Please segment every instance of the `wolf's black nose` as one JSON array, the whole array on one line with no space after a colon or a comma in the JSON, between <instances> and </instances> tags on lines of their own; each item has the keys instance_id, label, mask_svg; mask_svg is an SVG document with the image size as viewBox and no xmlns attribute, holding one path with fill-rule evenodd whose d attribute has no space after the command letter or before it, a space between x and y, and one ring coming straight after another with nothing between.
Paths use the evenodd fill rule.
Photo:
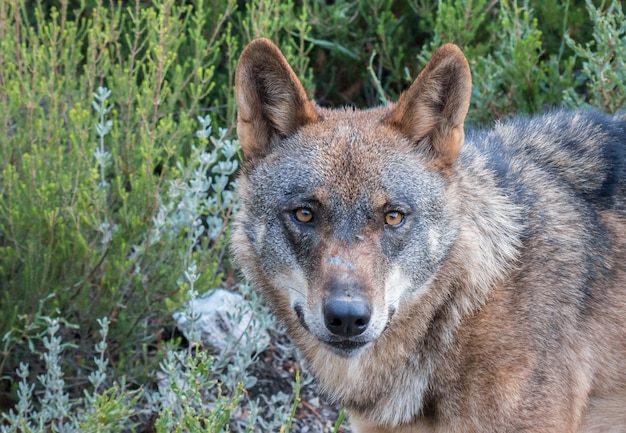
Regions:
<instances>
[{"instance_id":1,"label":"wolf's black nose","mask_svg":"<svg viewBox=\"0 0 626 433\"><path fill-rule=\"evenodd\" d=\"M369 305L365 300L346 298L335 298L327 301L324 305L323 313L326 327L332 334L342 337L352 337L362 334L366 329L370 320L371 314Z\"/></svg>"}]
</instances>

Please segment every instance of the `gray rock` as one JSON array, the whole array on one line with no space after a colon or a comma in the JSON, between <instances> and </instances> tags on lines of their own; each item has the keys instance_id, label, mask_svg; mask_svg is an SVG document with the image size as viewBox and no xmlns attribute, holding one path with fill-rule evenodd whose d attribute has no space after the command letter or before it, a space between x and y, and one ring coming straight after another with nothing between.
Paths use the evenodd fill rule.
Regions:
<instances>
[{"instance_id":1,"label":"gray rock","mask_svg":"<svg viewBox=\"0 0 626 433\"><path fill-rule=\"evenodd\" d=\"M248 301L239 294L225 289L215 289L191 301L185 312L178 312L173 315L179 327L188 339L193 340L198 338L190 334L194 330L198 332L201 341L217 352L235 349L239 346L247 346L254 345L259 353L269 344L270 338L266 329L262 328L254 317L253 311ZM193 327L190 317L197 317Z\"/></svg>"}]
</instances>

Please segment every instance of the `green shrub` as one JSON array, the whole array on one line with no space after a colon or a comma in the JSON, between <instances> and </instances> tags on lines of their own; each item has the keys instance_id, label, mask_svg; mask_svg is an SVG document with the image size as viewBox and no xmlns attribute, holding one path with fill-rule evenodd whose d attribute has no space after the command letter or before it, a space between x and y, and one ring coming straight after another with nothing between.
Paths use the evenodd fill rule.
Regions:
<instances>
[{"instance_id":1,"label":"green shrub","mask_svg":"<svg viewBox=\"0 0 626 433\"><path fill-rule=\"evenodd\" d=\"M565 95L575 89L580 95L588 92L580 76L585 55L575 48L575 43L567 42L569 36L574 41L585 41L591 36L605 35L601 45L614 52L613 70L618 71L622 45L618 43L620 2L614 0L611 7L597 9L581 0L537 2L532 0L497 2L466 0L456 1L450 0L401 2L372 0L363 2L337 1L327 6L314 1L310 4L312 55L317 98L324 105L349 104L364 107L378 104L382 100L395 99L423 67L433 51L443 43L452 42L462 47L470 62L474 84L470 122L485 123L515 113L532 113L563 104ZM594 105L612 112L625 104L605 91L616 103L597 100ZM610 78L617 86L624 81L615 76ZM591 64L600 65L600 54ZM606 16L602 22L598 21L600 15Z\"/></svg>"},{"instance_id":2,"label":"green shrub","mask_svg":"<svg viewBox=\"0 0 626 433\"><path fill-rule=\"evenodd\" d=\"M612 2L606 10L595 7L591 1L587 0L586 4L593 26L592 40L583 44L575 42L572 37L566 36L566 43L573 50L576 57L582 61L582 68L578 73L577 86L573 86L565 90L565 104L572 106L576 106L588 104L612 112L626 108L626 18L621 4L616 1Z\"/></svg>"},{"instance_id":3,"label":"green shrub","mask_svg":"<svg viewBox=\"0 0 626 433\"><path fill-rule=\"evenodd\" d=\"M91 10L91 16L68 22L66 12L53 9L47 18L40 7L35 9L35 26L23 26L27 4L22 1L4 3L2 19L9 27L0 31L1 135L6 138L0 143L0 168L2 201L0 205L0 294L4 312L0 317L1 334L19 327L20 316L28 322L41 299L47 298L42 311L46 316L58 311L68 322L84 324L77 339L79 346L91 346L95 317L111 317L112 352L119 368L128 368L142 361L142 346L155 340L161 320L169 314L163 300L180 298L181 290L177 282L190 259L197 259L205 288L214 287L220 282L220 264L226 244L221 237L204 236L199 243L210 255L189 247L190 222L168 237L154 238L155 220L179 180L184 162L198 157L191 148L212 145L207 137L196 139L197 120L214 88L212 64L222 45L204 38L202 32L210 16L230 14L226 2L217 10L175 6L173 1L158 2L155 7L132 10L108 9L101 5ZM236 164L234 142L226 154L215 147L210 176L230 176L237 165L223 168L224 163ZM230 203L217 203L202 210L225 218ZM180 57L179 52L192 52L192 56ZM224 136L213 142L226 143ZM233 189L222 182L221 189ZM20 354L3 353L5 358Z\"/></svg>"}]
</instances>

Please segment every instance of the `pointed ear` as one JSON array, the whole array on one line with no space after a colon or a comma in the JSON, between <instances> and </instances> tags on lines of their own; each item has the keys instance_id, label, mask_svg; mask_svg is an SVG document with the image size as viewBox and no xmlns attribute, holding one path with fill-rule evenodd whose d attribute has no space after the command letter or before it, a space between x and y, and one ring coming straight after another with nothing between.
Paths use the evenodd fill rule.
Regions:
<instances>
[{"instance_id":1,"label":"pointed ear","mask_svg":"<svg viewBox=\"0 0 626 433\"><path fill-rule=\"evenodd\" d=\"M464 120L468 110L471 94L471 76L467 60L459 48L452 44L445 44L437 51L407 91L402 94L390 115L385 121L387 125L394 127L418 146L431 154L435 162L441 166L448 166L454 162L464 141Z\"/></svg>"},{"instance_id":2,"label":"pointed ear","mask_svg":"<svg viewBox=\"0 0 626 433\"><path fill-rule=\"evenodd\" d=\"M245 48L238 62L236 73L236 98L238 110L237 132L246 160L255 160L267 154L275 140L291 135L298 129L308 123L319 119L313 104L308 99L304 89L294 72L279 49L269 39L261 38L253 41Z\"/></svg>"}]
</instances>

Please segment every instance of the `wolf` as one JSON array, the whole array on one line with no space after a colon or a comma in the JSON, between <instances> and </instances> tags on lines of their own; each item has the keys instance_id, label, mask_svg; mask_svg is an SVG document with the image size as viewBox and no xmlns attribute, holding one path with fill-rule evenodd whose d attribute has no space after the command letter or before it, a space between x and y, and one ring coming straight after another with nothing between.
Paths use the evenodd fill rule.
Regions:
<instances>
[{"instance_id":1,"label":"wolf","mask_svg":"<svg viewBox=\"0 0 626 433\"><path fill-rule=\"evenodd\" d=\"M365 110L321 108L311 101L280 50L267 38L252 41L242 53L236 71L237 130L244 157L239 181L240 207L233 230L232 247L237 264L266 298L293 338L325 394L348 409L352 429L357 433L626 432L626 117L589 110L570 111L558 109L532 117L515 117L482 131L464 127L473 82L467 60L458 46L447 44L438 49L410 87L394 103Z\"/></svg>"}]
</instances>

